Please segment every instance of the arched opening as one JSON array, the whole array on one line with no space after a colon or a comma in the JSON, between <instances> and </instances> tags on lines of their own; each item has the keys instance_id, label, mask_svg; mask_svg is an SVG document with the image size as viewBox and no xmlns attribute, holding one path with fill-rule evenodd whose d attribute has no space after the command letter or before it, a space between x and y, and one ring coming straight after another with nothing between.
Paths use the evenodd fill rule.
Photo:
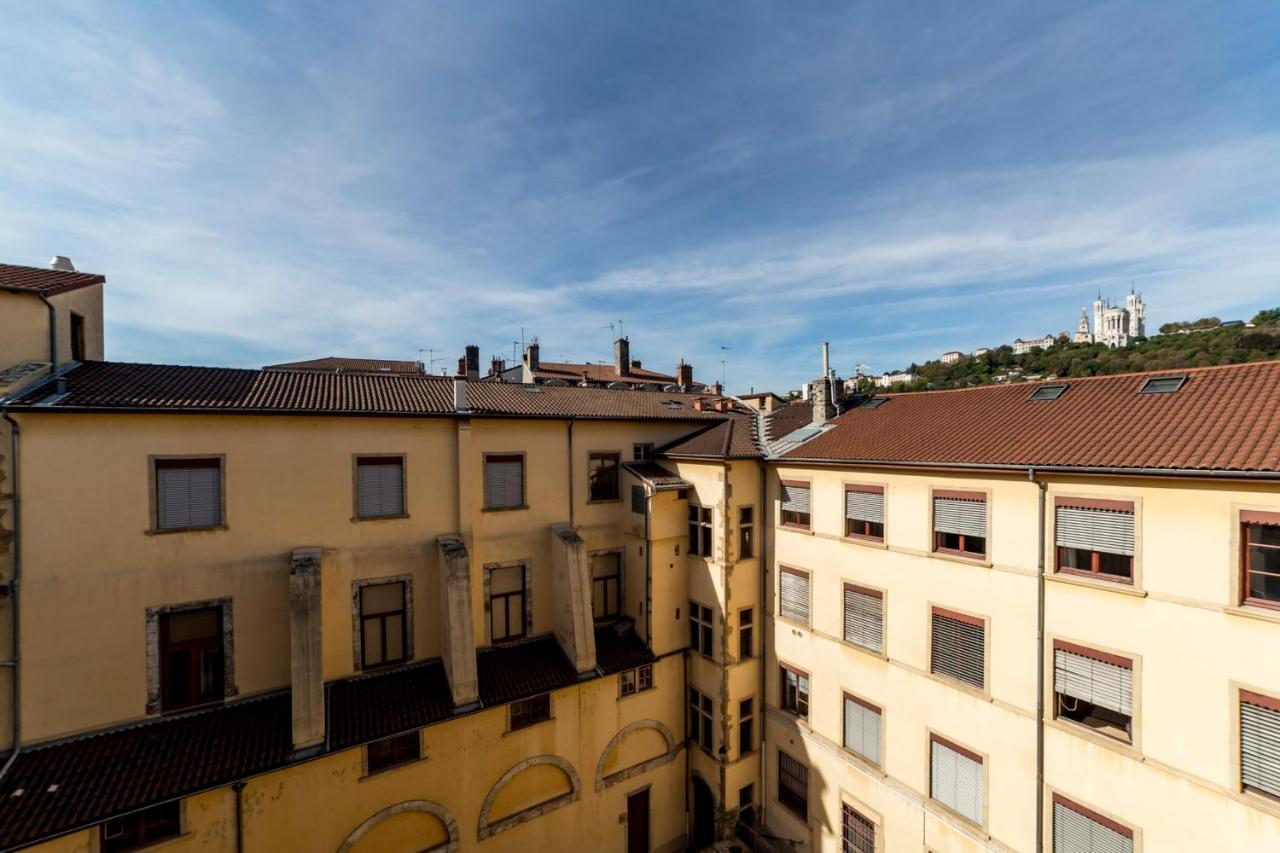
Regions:
<instances>
[{"instance_id":1,"label":"arched opening","mask_svg":"<svg viewBox=\"0 0 1280 853\"><path fill-rule=\"evenodd\" d=\"M693 828L690 841L690 850L700 851L714 844L716 826L714 797L710 787L700 776L694 775L692 779L693 797Z\"/></svg>"},{"instance_id":2,"label":"arched opening","mask_svg":"<svg viewBox=\"0 0 1280 853\"><path fill-rule=\"evenodd\" d=\"M595 787L599 791L674 760L677 753L674 737L668 728L660 720L636 720L622 729L613 737L602 753L596 768Z\"/></svg>"},{"instance_id":3,"label":"arched opening","mask_svg":"<svg viewBox=\"0 0 1280 853\"><path fill-rule=\"evenodd\" d=\"M478 823L478 839L482 840L553 810L570 804L579 798L581 787L577 772L569 762L556 755L540 755L521 761L503 774L490 791L481 807Z\"/></svg>"},{"instance_id":4,"label":"arched opening","mask_svg":"<svg viewBox=\"0 0 1280 853\"><path fill-rule=\"evenodd\" d=\"M457 823L447 809L437 804L425 801L406 801L383 809L366 820L351 833L338 848L338 853L358 853L378 851L427 851L431 853L455 853L460 847Z\"/></svg>"}]
</instances>

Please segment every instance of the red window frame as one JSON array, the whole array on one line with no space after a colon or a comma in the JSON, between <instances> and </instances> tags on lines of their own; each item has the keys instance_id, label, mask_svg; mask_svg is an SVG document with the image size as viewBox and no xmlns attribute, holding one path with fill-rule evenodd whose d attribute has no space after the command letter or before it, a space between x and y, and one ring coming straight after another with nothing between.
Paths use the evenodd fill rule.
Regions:
<instances>
[{"instance_id":1,"label":"red window frame","mask_svg":"<svg viewBox=\"0 0 1280 853\"><path fill-rule=\"evenodd\" d=\"M1251 566L1252 557L1249 530L1252 525L1269 526L1280 526L1280 513L1256 511L1240 511L1241 547L1241 603L1273 609L1280 609L1280 600L1257 598L1250 596L1250 575L1256 573L1264 573ZM1251 547L1280 550L1280 546L1256 544Z\"/></svg>"},{"instance_id":2,"label":"red window frame","mask_svg":"<svg viewBox=\"0 0 1280 853\"><path fill-rule=\"evenodd\" d=\"M972 551L966 549L968 537L964 534L948 534L938 530L933 531L933 552L971 559L985 560L987 556L987 547L989 538L989 517L988 519L988 529L982 538L982 551ZM930 497L930 510L933 511L934 500L938 498L947 498L980 502L986 505L989 513L988 495L984 492L934 489ZM949 535L958 536L958 548L944 547L942 537Z\"/></svg>"},{"instance_id":3,"label":"red window frame","mask_svg":"<svg viewBox=\"0 0 1280 853\"><path fill-rule=\"evenodd\" d=\"M846 513L845 522L845 536L849 538L858 539L872 542L881 543L885 542L884 523L880 522L881 533L877 535L871 532L871 525L876 523L859 519L849 519ZM884 486L856 485L846 484L844 490L846 495L850 492L857 492L884 495ZM855 529L859 525L863 528L859 530Z\"/></svg>"},{"instance_id":4,"label":"red window frame","mask_svg":"<svg viewBox=\"0 0 1280 853\"><path fill-rule=\"evenodd\" d=\"M1055 572L1111 582L1132 585L1134 581L1134 559L1132 555L1127 555L1128 567L1128 575L1118 575L1101 571L1101 551L1085 551L1090 557L1090 569L1064 565L1067 547L1055 545ZM1071 498L1055 497L1055 509L1065 507L1135 513L1135 504L1131 501L1120 501L1099 499ZM1125 555L1109 554L1113 557Z\"/></svg>"},{"instance_id":5,"label":"red window frame","mask_svg":"<svg viewBox=\"0 0 1280 853\"><path fill-rule=\"evenodd\" d=\"M781 480L780 484L787 488L803 489L809 492L811 509L810 513L801 513L780 508L780 521L782 526L795 529L810 530L812 523L812 483L807 481ZM794 520L790 520L789 516L795 516ZM803 515L805 520L800 520Z\"/></svg>"},{"instance_id":6,"label":"red window frame","mask_svg":"<svg viewBox=\"0 0 1280 853\"><path fill-rule=\"evenodd\" d=\"M807 719L811 694L810 679L809 673L781 662L779 666L780 686L780 699L779 704L781 709L802 719ZM795 681L794 687L787 682L789 675L794 677Z\"/></svg>"}]
</instances>

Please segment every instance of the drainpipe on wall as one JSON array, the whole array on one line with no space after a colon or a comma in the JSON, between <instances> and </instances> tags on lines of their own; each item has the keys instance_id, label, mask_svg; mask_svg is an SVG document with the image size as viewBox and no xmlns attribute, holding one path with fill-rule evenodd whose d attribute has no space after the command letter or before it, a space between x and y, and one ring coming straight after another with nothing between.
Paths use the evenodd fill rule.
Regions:
<instances>
[{"instance_id":1,"label":"drainpipe on wall","mask_svg":"<svg viewBox=\"0 0 1280 853\"><path fill-rule=\"evenodd\" d=\"M244 849L243 820L243 799L242 792L246 785L245 781L236 781L232 786L235 797L236 846L237 853L243 853Z\"/></svg>"},{"instance_id":2,"label":"drainpipe on wall","mask_svg":"<svg viewBox=\"0 0 1280 853\"><path fill-rule=\"evenodd\" d=\"M729 695L730 637L729 621L732 610L730 593L731 577L730 546L732 539L730 526L732 515L730 511L730 464L726 459L723 463L722 504L724 508L724 520L722 526L722 558L720 562L721 586L723 590L724 606L721 623L721 695L721 742L718 754L719 761L720 815L727 813L730 807L727 795L727 765L729 756L730 716L732 705ZM720 829L718 818L717 823L717 837Z\"/></svg>"},{"instance_id":3,"label":"drainpipe on wall","mask_svg":"<svg viewBox=\"0 0 1280 853\"><path fill-rule=\"evenodd\" d=\"M20 738L20 720L19 643L20 639L19 604L19 592L21 573L22 544L21 539L21 504L19 478L19 425L6 408L3 413L3 419L10 425L11 451L11 502L13 513L13 576L8 585L11 604L11 659L0 663L11 670L11 702L12 752L0 771L0 780L4 777L21 751Z\"/></svg>"},{"instance_id":4,"label":"drainpipe on wall","mask_svg":"<svg viewBox=\"0 0 1280 853\"><path fill-rule=\"evenodd\" d=\"M763 827L765 820L766 798L765 793L765 766L766 762L765 739L767 651L770 647L768 643L768 627L771 621L770 614L766 612L769 586L768 571L771 561L768 557L768 533L773 516L768 503L768 465L762 460L758 463L760 467L760 510L756 525L759 536L757 563L760 580L759 607L760 642L759 662L760 680L756 717L759 741L759 776L756 794L759 801L757 823Z\"/></svg>"},{"instance_id":5,"label":"drainpipe on wall","mask_svg":"<svg viewBox=\"0 0 1280 853\"><path fill-rule=\"evenodd\" d=\"M56 393L61 394L66 392L65 378L58 373L57 348L57 330L56 311L55 307L44 293L6 285L0 285L0 290L21 294L36 295L45 305L49 314L49 353L51 374L56 377Z\"/></svg>"},{"instance_id":6,"label":"drainpipe on wall","mask_svg":"<svg viewBox=\"0 0 1280 853\"><path fill-rule=\"evenodd\" d=\"M570 418L568 422L567 437L568 461L568 489L569 515L568 519L569 527L573 529L574 516L573 461L573 437L574 419Z\"/></svg>"},{"instance_id":7,"label":"drainpipe on wall","mask_svg":"<svg viewBox=\"0 0 1280 853\"><path fill-rule=\"evenodd\" d=\"M1045 670L1045 516L1046 484L1036 478L1035 468L1028 468L1028 479L1038 486L1037 587L1037 662L1036 737L1036 827L1035 850L1039 853L1043 850L1044 822L1044 772Z\"/></svg>"}]
</instances>

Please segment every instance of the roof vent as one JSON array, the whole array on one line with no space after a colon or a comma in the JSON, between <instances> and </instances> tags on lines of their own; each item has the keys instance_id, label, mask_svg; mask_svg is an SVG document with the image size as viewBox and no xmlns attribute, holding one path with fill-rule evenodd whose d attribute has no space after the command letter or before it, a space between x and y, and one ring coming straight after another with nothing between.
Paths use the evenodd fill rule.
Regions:
<instances>
[{"instance_id":1,"label":"roof vent","mask_svg":"<svg viewBox=\"0 0 1280 853\"><path fill-rule=\"evenodd\" d=\"M76 270L69 257L63 256L54 256L49 263L49 268L53 270L71 272L75 272Z\"/></svg>"},{"instance_id":2,"label":"roof vent","mask_svg":"<svg viewBox=\"0 0 1280 853\"><path fill-rule=\"evenodd\" d=\"M1064 393L1068 386L1065 384L1058 384L1054 385L1044 385L1036 388L1027 399L1034 401L1041 401L1056 400Z\"/></svg>"},{"instance_id":3,"label":"roof vent","mask_svg":"<svg viewBox=\"0 0 1280 853\"><path fill-rule=\"evenodd\" d=\"M1146 394L1166 394L1175 393L1181 389L1185 383L1187 378L1184 374L1180 376L1158 377L1149 378L1141 388L1139 393Z\"/></svg>"}]
</instances>

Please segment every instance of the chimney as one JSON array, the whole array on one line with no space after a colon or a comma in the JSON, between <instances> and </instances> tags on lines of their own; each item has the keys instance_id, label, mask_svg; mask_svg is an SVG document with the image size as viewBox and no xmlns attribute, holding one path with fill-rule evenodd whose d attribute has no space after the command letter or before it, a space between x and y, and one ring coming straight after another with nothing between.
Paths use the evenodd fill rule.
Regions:
<instances>
[{"instance_id":1,"label":"chimney","mask_svg":"<svg viewBox=\"0 0 1280 853\"><path fill-rule=\"evenodd\" d=\"M615 342L615 371L620 376L629 376L631 365L629 354L629 339L625 337L620 337Z\"/></svg>"},{"instance_id":2,"label":"chimney","mask_svg":"<svg viewBox=\"0 0 1280 853\"><path fill-rule=\"evenodd\" d=\"M713 395L719 396L723 394L723 387L720 382L717 381L711 386L710 391Z\"/></svg>"},{"instance_id":3,"label":"chimney","mask_svg":"<svg viewBox=\"0 0 1280 853\"><path fill-rule=\"evenodd\" d=\"M632 370L641 370L641 361L632 359L630 365Z\"/></svg>"},{"instance_id":4,"label":"chimney","mask_svg":"<svg viewBox=\"0 0 1280 853\"><path fill-rule=\"evenodd\" d=\"M824 342L823 347L823 374L812 381L812 392L813 424L820 424L824 423L835 414L835 407L831 401L831 389L829 375L829 345Z\"/></svg>"},{"instance_id":5,"label":"chimney","mask_svg":"<svg viewBox=\"0 0 1280 853\"><path fill-rule=\"evenodd\" d=\"M701 412L706 410L707 402L705 398L700 397L694 400L693 406L695 411Z\"/></svg>"},{"instance_id":6,"label":"chimney","mask_svg":"<svg viewBox=\"0 0 1280 853\"><path fill-rule=\"evenodd\" d=\"M467 383L465 379L461 377L456 377L454 384L454 398L455 412L462 413L470 411L468 401L468 394Z\"/></svg>"},{"instance_id":7,"label":"chimney","mask_svg":"<svg viewBox=\"0 0 1280 853\"><path fill-rule=\"evenodd\" d=\"M502 358L494 355L491 359L491 366L490 375L495 376L500 376L505 370L505 360Z\"/></svg>"},{"instance_id":8,"label":"chimney","mask_svg":"<svg viewBox=\"0 0 1280 853\"><path fill-rule=\"evenodd\" d=\"M686 364L682 358L677 368L676 375L676 384L682 387L687 388L693 384L693 370L692 365Z\"/></svg>"},{"instance_id":9,"label":"chimney","mask_svg":"<svg viewBox=\"0 0 1280 853\"><path fill-rule=\"evenodd\" d=\"M524 358L524 364L532 370L538 370L540 365L539 352L539 345L536 339L525 347Z\"/></svg>"},{"instance_id":10,"label":"chimney","mask_svg":"<svg viewBox=\"0 0 1280 853\"><path fill-rule=\"evenodd\" d=\"M468 380L476 381L480 378L479 372L480 364L480 353L478 345L468 345L465 347L464 364L464 368L463 372Z\"/></svg>"},{"instance_id":11,"label":"chimney","mask_svg":"<svg viewBox=\"0 0 1280 853\"><path fill-rule=\"evenodd\" d=\"M457 377L465 377L466 371L466 362L465 357L459 357L457 364L457 369L455 375Z\"/></svg>"},{"instance_id":12,"label":"chimney","mask_svg":"<svg viewBox=\"0 0 1280 853\"><path fill-rule=\"evenodd\" d=\"M49 263L49 267L51 270L75 272L76 270L69 257L63 256L54 256Z\"/></svg>"}]
</instances>

